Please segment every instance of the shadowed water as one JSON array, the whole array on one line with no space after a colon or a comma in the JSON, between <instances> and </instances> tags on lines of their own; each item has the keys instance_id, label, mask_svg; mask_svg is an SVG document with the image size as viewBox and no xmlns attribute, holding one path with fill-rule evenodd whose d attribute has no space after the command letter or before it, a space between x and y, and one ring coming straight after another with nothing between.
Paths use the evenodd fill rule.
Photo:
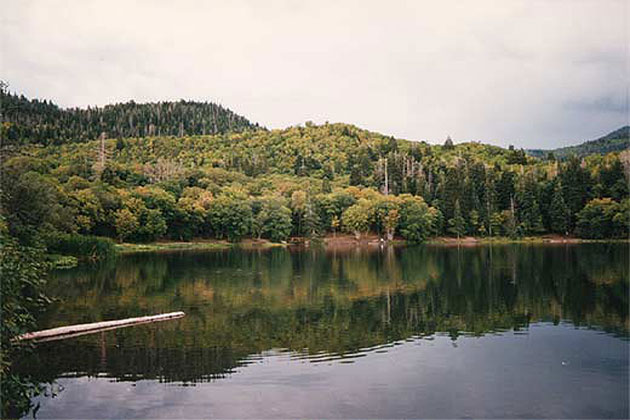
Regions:
<instances>
[{"instance_id":1,"label":"shadowed water","mask_svg":"<svg viewBox=\"0 0 630 420\"><path fill-rule=\"evenodd\" d=\"M520 245L465 248L422 247L357 250L347 252L286 250L203 252L132 255L97 268L88 266L56 273L50 284L50 293L62 298L43 319L45 327L114 319L182 310L188 315L180 320L129 328L40 345L33 356L20 362L20 369L44 382L54 381L55 398L39 397L38 418L179 418L238 417L410 418L499 417L595 418L628 416L628 333L628 245L587 245L529 246Z\"/></svg>"}]
</instances>

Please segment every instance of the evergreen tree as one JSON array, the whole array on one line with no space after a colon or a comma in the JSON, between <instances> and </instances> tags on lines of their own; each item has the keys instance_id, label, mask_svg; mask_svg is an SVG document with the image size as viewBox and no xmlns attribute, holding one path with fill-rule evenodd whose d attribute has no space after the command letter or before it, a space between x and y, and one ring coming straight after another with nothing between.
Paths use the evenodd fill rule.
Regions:
<instances>
[{"instance_id":1,"label":"evergreen tree","mask_svg":"<svg viewBox=\"0 0 630 420\"><path fill-rule=\"evenodd\" d=\"M450 225L449 231L451 234L456 235L458 240L465 234L466 228L465 221L462 215L459 200L456 200L454 208L454 214L453 218L449 219L449 227Z\"/></svg>"},{"instance_id":2,"label":"evergreen tree","mask_svg":"<svg viewBox=\"0 0 630 420\"><path fill-rule=\"evenodd\" d=\"M492 219L497 209L497 196L495 184L496 184L496 172L493 170L489 170L485 179L483 209L482 218L485 223L487 232L491 236L499 235L499 232L494 232L492 228L496 225L492 223Z\"/></svg>"},{"instance_id":3,"label":"evergreen tree","mask_svg":"<svg viewBox=\"0 0 630 420\"><path fill-rule=\"evenodd\" d=\"M542 220L538 200L537 184L534 178L533 174L527 174L524 178L518 194L518 216L520 223L522 233L531 235L540 233L543 231Z\"/></svg>"},{"instance_id":4,"label":"evergreen tree","mask_svg":"<svg viewBox=\"0 0 630 420\"><path fill-rule=\"evenodd\" d=\"M511 205L511 201L515 194L515 182L516 174L509 170L501 171L501 175L496 185L497 201L499 211L500 210L509 210Z\"/></svg>"},{"instance_id":5,"label":"evergreen tree","mask_svg":"<svg viewBox=\"0 0 630 420\"><path fill-rule=\"evenodd\" d=\"M566 234L568 229L568 225L570 216L570 212L564 201L561 187L557 182L553 192L549 213L550 221L550 230L555 233Z\"/></svg>"},{"instance_id":6,"label":"evergreen tree","mask_svg":"<svg viewBox=\"0 0 630 420\"><path fill-rule=\"evenodd\" d=\"M560 166L559 176L562 187L564 200L570 211L571 216L569 226L570 232L575 226L577 217L577 213L581 210L589 199L590 193L589 193L591 181L589 173L583 168L581 162L576 156L571 156L567 163Z\"/></svg>"}]
</instances>

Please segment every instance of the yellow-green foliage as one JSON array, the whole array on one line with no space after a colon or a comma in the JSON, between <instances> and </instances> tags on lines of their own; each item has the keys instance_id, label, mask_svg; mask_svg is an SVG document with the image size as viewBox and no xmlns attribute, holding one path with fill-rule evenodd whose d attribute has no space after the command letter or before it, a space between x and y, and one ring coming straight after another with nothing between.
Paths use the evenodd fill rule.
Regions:
<instances>
[{"instance_id":1,"label":"yellow-green foliage","mask_svg":"<svg viewBox=\"0 0 630 420\"><path fill-rule=\"evenodd\" d=\"M17 233L33 228L112 237L127 241L150 241L161 238L188 240L195 237L237 238L262 236L282 241L288 234L273 235L274 227L261 225L263 219L281 225L285 233L287 208L291 213L291 236L311 236L344 229L355 233L371 231L389 238L396 234L418 241L434 235L515 236L575 232L577 215L592 198L609 198L619 204L627 195L630 158L626 152L557 162L527 157L523 151L471 142L448 146L432 146L427 143L399 140L344 124L308 125L278 130L259 130L204 136L176 137L147 137L105 140L105 154L97 141L43 147L31 146L16 149L3 166L3 182L12 193L4 200L9 226ZM275 196L284 202L271 213L258 204L261 198ZM399 202L404 194L423 200L411 211ZM46 210L45 228L27 215ZM616 228L614 236L624 236L624 231ZM415 228L407 226L414 219Z\"/></svg>"}]
</instances>

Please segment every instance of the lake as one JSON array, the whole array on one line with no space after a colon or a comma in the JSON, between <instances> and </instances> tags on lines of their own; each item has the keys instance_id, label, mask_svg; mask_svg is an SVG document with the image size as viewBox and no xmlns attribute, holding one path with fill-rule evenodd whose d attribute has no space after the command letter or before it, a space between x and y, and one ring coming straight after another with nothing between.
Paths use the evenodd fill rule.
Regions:
<instances>
[{"instance_id":1,"label":"lake","mask_svg":"<svg viewBox=\"0 0 630 420\"><path fill-rule=\"evenodd\" d=\"M571 245L514 245L463 247L422 246L399 248L352 249L347 251L286 249L206 251L126 255L106 264L55 272L50 281L49 294L60 298L43 317L43 328L177 311L187 312L184 318L40 344L32 356L20 362L18 368L43 382L54 382L47 395L38 397L38 418L459 418L627 418L629 414L629 248L627 244L577 244Z\"/></svg>"}]
</instances>

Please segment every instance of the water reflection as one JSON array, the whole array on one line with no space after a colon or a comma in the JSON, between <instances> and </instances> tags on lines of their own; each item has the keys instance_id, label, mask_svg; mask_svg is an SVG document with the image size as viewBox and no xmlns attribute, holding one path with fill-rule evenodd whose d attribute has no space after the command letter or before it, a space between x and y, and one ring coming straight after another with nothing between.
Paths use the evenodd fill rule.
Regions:
<instances>
[{"instance_id":1,"label":"water reflection","mask_svg":"<svg viewBox=\"0 0 630 420\"><path fill-rule=\"evenodd\" d=\"M421 247L378 250L352 250L348 252L269 250L130 255L99 269L84 267L57 273L51 281L51 293L64 299L45 316L46 327L184 310L188 315L179 321L129 328L40 346L31 359L21 361L20 369L46 381L73 376L107 376L123 382L144 379L191 384L223 378L241 367L256 363L264 352L274 348L275 353L311 363L347 363L371 353L382 353L409 340L446 334L456 347L460 335L475 336L512 330L526 332L530 323L544 321L557 324L565 320L576 326L601 330L623 339L628 338L628 245L592 245L566 246L505 246L462 248Z\"/></svg>"}]
</instances>

